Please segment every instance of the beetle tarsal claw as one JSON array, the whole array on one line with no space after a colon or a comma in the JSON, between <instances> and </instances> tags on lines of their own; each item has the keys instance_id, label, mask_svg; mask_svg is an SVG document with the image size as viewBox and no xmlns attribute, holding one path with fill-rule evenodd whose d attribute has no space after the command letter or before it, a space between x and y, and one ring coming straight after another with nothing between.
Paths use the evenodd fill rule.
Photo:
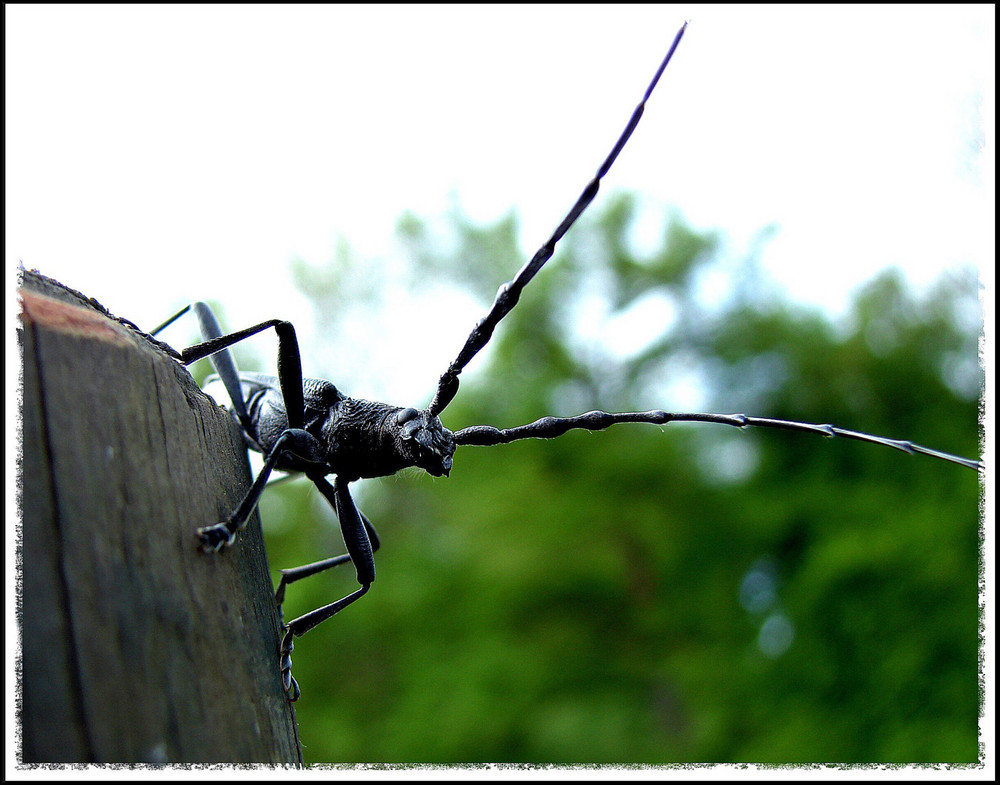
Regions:
<instances>
[{"instance_id":1,"label":"beetle tarsal claw","mask_svg":"<svg viewBox=\"0 0 1000 785\"><path fill-rule=\"evenodd\" d=\"M298 685L291 673L292 662L291 657L291 653L294 647L292 632L286 628L280 647L279 664L283 688L287 695L289 701L293 702L297 701L301 693Z\"/></svg>"},{"instance_id":2,"label":"beetle tarsal claw","mask_svg":"<svg viewBox=\"0 0 1000 785\"><path fill-rule=\"evenodd\" d=\"M221 551L224 547L230 546L235 542L236 536L235 531L230 531L228 523L222 522L214 525L199 528L196 533L200 543L202 550L208 553Z\"/></svg>"}]
</instances>

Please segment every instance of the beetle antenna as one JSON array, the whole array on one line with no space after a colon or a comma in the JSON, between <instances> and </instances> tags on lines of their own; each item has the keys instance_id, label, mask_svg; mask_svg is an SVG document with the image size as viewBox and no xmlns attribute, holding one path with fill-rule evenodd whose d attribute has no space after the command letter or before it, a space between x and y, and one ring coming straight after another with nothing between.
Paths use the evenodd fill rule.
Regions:
<instances>
[{"instance_id":1,"label":"beetle antenna","mask_svg":"<svg viewBox=\"0 0 1000 785\"><path fill-rule=\"evenodd\" d=\"M484 425L467 427L454 433L455 445L498 445L529 438L557 438L572 429L598 431L619 423L645 423L665 425L671 422L705 422L743 428L752 426L813 433L829 437L837 436L886 446L912 454L921 454L958 464L977 471L985 470L982 462L921 446L908 441L898 440L846 429L829 424L817 424L770 418L753 417L744 414L674 413L658 410L642 412L609 413L602 411L593 411L570 418L544 417L528 424L508 429L501 429Z\"/></svg>"},{"instance_id":2,"label":"beetle antenna","mask_svg":"<svg viewBox=\"0 0 1000 785\"><path fill-rule=\"evenodd\" d=\"M511 280L500 286L490 311L478 322L469 335L460 353L440 378L436 392L428 410L431 415L439 415L456 395L459 385L458 376L475 355L488 343L497 325L515 306L523 289L552 256L557 243L575 222L597 194L602 179L608 172L635 129L643 113L646 104L681 40L687 25L686 21L676 35L668 51L622 133L595 175L586 186L580 196L551 236Z\"/></svg>"}]
</instances>

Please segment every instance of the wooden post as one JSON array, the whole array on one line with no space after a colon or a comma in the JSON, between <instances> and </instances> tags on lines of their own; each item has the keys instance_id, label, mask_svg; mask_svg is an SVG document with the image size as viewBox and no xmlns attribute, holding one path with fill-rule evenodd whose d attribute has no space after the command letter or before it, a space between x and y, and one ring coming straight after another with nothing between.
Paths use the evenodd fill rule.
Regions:
<instances>
[{"instance_id":1,"label":"wooden post","mask_svg":"<svg viewBox=\"0 0 1000 785\"><path fill-rule=\"evenodd\" d=\"M23 365L22 444L19 491L22 520L19 543L21 649L20 688L21 762L264 763L302 765L294 714L281 686L278 659L280 629L258 516L254 516L233 547L214 555L199 550L195 528L222 520L238 503L251 481L245 448L233 420L195 385L189 373L146 337L83 296L35 273L25 273L19 293L22 304L20 337Z\"/></svg>"}]
</instances>

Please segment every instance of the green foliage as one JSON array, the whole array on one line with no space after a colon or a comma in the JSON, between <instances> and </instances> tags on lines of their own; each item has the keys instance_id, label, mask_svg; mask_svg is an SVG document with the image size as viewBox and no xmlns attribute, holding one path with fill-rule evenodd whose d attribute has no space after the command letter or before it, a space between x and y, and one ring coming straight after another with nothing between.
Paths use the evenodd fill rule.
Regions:
<instances>
[{"instance_id":1,"label":"green foliage","mask_svg":"<svg viewBox=\"0 0 1000 785\"><path fill-rule=\"evenodd\" d=\"M301 639L295 650L295 674L304 691L296 709L308 762L429 762L522 761L538 763L805 762L974 762L978 754L978 478L962 468L850 440L705 425L631 426L497 447L459 449L451 479L410 474L367 483L361 504L382 535L377 581L365 599ZM727 302L708 306L697 298L698 282L722 260L718 238L697 234L677 219L668 223L661 249L640 259L631 247L637 205L622 197L567 237L567 247L533 283L497 332L485 367L469 374L444 418L446 426L520 424L543 415L669 406L665 376L679 367L697 372L710 409L834 423L971 455L978 453L976 335L975 279L943 281L927 298L916 301L894 274L883 275L861 292L846 326L794 307L763 288L750 260ZM400 240L414 268L413 280L450 278L475 290L484 302L521 264L513 218L492 227L472 227L456 212L450 251L437 248L425 223L410 215L400 225ZM273 565L292 566L344 551L335 520L306 481L277 487L262 505ZM611 320L652 295L665 311L646 343L625 357L581 337L572 318L587 297ZM298 583L289 590L287 617L343 596L355 585L352 569ZM487 267L487 284L472 277Z\"/></svg>"}]
</instances>

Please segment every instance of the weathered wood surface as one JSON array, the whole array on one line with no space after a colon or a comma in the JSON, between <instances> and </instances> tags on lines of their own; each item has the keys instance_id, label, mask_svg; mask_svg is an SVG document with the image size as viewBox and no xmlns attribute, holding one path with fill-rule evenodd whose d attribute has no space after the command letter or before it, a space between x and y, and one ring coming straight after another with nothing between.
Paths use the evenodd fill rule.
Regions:
<instances>
[{"instance_id":1,"label":"weathered wood surface","mask_svg":"<svg viewBox=\"0 0 1000 785\"><path fill-rule=\"evenodd\" d=\"M278 668L279 628L259 520L255 515L232 549L211 556L198 550L195 528L221 520L237 504L251 480L245 449L232 419L197 388L187 371L132 329L109 317L77 294L32 273L23 274L20 340L23 364L23 455L20 482L21 762L264 763L302 765L294 713L282 690Z\"/></svg>"}]
</instances>

